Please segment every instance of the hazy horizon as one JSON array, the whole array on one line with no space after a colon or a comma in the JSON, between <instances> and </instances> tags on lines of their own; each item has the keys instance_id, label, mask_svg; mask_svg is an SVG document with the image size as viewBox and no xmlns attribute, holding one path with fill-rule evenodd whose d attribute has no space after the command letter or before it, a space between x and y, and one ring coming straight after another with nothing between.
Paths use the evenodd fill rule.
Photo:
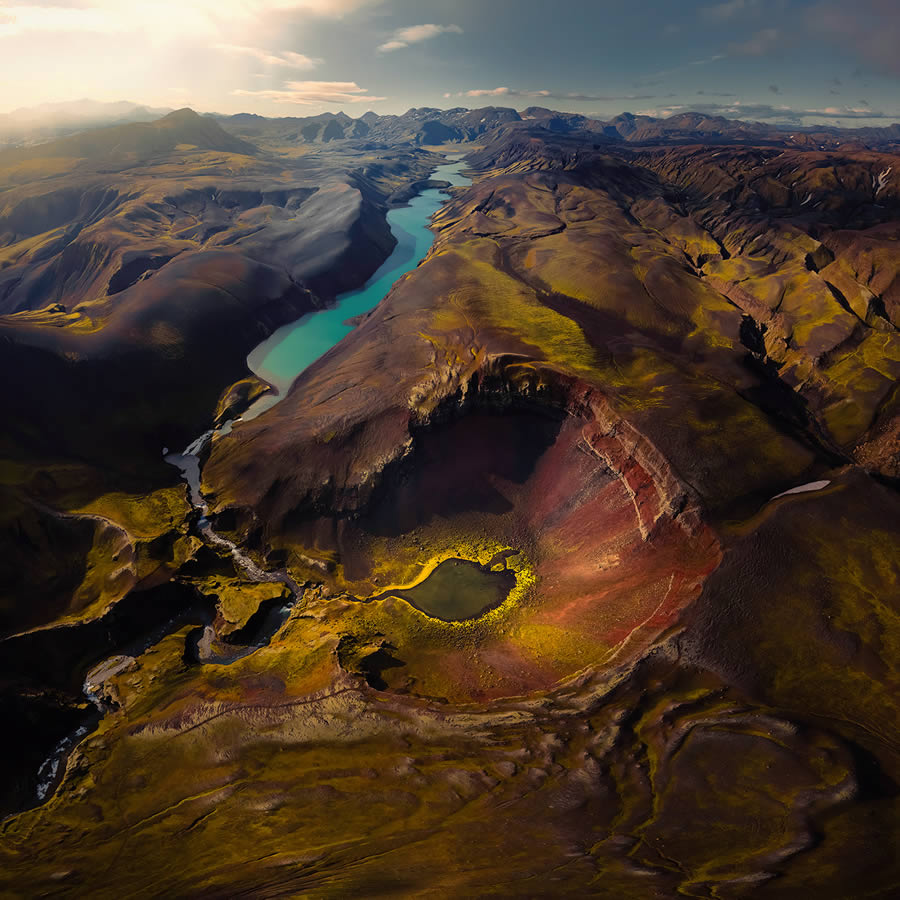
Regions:
<instances>
[{"instance_id":1,"label":"hazy horizon","mask_svg":"<svg viewBox=\"0 0 900 900\"><path fill-rule=\"evenodd\" d=\"M352 119L358 119L375 110L358 110L338 108L310 111L295 109L262 114L247 108L233 113L224 113L218 110L196 109L190 106L176 107L156 107L131 101L94 101L89 98L81 98L76 101L49 102L0 113L0 119L6 117L12 120L12 127L21 129L60 126L76 127L83 122L85 127L102 127L128 121L150 122L182 109L189 109L200 115L218 116L247 115L259 115L265 118L311 117L326 115L338 116L343 114ZM763 120L749 116L724 116L733 120L760 124L783 130L808 130L822 127L849 130L876 127L883 128L900 123L900 114L894 119L879 119L873 122L854 121L832 122L807 122L801 125L791 121ZM478 106L461 104L430 107L411 107L400 113L376 113L380 115L402 115L415 109L430 108L445 111L456 108L470 111L487 108L510 108L521 114L525 109L544 106L536 102L527 106L496 103L486 103ZM665 119L687 114L718 116L723 114L687 107L679 110L664 111L653 118ZM600 121L611 121L620 116L627 115L642 116L648 113L636 113L628 109L623 109L616 113L605 115L583 114ZM94 114L83 112L79 114L65 109L70 105L76 108L79 103L93 103ZM102 115L102 107L123 107L120 118ZM131 120L130 115L137 110L146 110L151 116ZM546 106L552 111L563 112L554 106ZM49 111L40 115L43 108Z\"/></svg>"}]
</instances>

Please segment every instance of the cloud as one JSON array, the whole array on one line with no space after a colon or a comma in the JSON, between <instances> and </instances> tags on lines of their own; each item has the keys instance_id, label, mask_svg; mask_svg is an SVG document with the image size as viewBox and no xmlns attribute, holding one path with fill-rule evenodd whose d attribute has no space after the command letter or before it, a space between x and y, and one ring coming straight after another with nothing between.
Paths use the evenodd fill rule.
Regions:
<instances>
[{"instance_id":1,"label":"cloud","mask_svg":"<svg viewBox=\"0 0 900 900\"><path fill-rule=\"evenodd\" d=\"M304 105L334 104L338 105L379 102L387 99L386 97L372 96L367 93L368 89L361 87L355 82L297 81L287 81L282 90L260 90L256 91L239 89L231 93L236 96L252 97L279 103L288 103Z\"/></svg>"},{"instance_id":2,"label":"cloud","mask_svg":"<svg viewBox=\"0 0 900 900\"><path fill-rule=\"evenodd\" d=\"M771 52L778 43L781 36L780 31L775 28L766 28L757 32L744 42L729 43L729 49L733 54L742 55L761 56Z\"/></svg>"},{"instance_id":3,"label":"cloud","mask_svg":"<svg viewBox=\"0 0 900 900\"><path fill-rule=\"evenodd\" d=\"M758 5L758 0L730 0L713 6L705 7L701 10L703 16L709 20L721 22L727 21L744 12L755 9Z\"/></svg>"},{"instance_id":4,"label":"cloud","mask_svg":"<svg viewBox=\"0 0 900 900\"><path fill-rule=\"evenodd\" d=\"M100 7L86 8L59 6L40 6L33 3L14 6L4 6L0 18L0 37L11 37L20 35L29 31L44 32L60 31L66 32L111 33L123 30L121 21L114 16L110 18Z\"/></svg>"},{"instance_id":5,"label":"cloud","mask_svg":"<svg viewBox=\"0 0 900 900\"><path fill-rule=\"evenodd\" d=\"M584 94L570 93L572 94L549 94L555 99L595 102L610 102L628 100L628 101L639 100L654 99L655 95L641 94L618 95L612 96Z\"/></svg>"},{"instance_id":6,"label":"cloud","mask_svg":"<svg viewBox=\"0 0 900 900\"><path fill-rule=\"evenodd\" d=\"M670 69L657 71L652 73L647 76L632 83L638 87L647 87L662 84L673 75L682 72L690 70L692 67L705 66L726 58L726 54L722 53L718 53L709 57L691 61Z\"/></svg>"},{"instance_id":7,"label":"cloud","mask_svg":"<svg viewBox=\"0 0 900 900\"><path fill-rule=\"evenodd\" d=\"M826 115L838 118L896 118L898 114L886 114L862 108L847 108L827 107L821 111L806 111L805 115Z\"/></svg>"},{"instance_id":8,"label":"cloud","mask_svg":"<svg viewBox=\"0 0 900 900\"><path fill-rule=\"evenodd\" d=\"M687 107L680 105L667 106L657 110L654 114L666 117L687 110L707 114L754 121L766 121L799 125L808 124L805 120L812 119L852 120L861 119L877 119L895 121L900 121L900 113L888 113L861 107L796 108L787 106L775 106L759 103L743 103L738 101L732 104L704 103Z\"/></svg>"},{"instance_id":9,"label":"cloud","mask_svg":"<svg viewBox=\"0 0 900 900\"><path fill-rule=\"evenodd\" d=\"M464 96L472 97L495 96L504 96L512 94L519 96L523 94L517 91L513 92L509 87L498 87L491 89L475 89L464 92ZM535 92L536 95L541 92Z\"/></svg>"},{"instance_id":10,"label":"cloud","mask_svg":"<svg viewBox=\"0 0 900 900\"><path fill-rule=\"evenodd\" d=\"M314 53L309 51L310 44L295 44L295 35L305 33L309 41L318 23L343 21L345 27L353 27L346 18L387 0L0 0L0 71L0 109L86 95L109 101L124 95L152 106L170 105L169 83L190 85L192 105L226 111L237 109L238 99L229 95L232 88L280 87L282 78L313 78ZM265 71L277 80L260 82L252 73ZM27 72L40 73L40 77L25 77ZM359 72L344 72L359 79Z\"/></svg>"},{"instance_id":11,"label":"cloud","mask_svg":"<svg viewBox=\"0 0 900 900\"><path fill-rule=\"evenodd\" d=\"M303 69L310 69L320 64L323 60L316 58L312 58L302 54L291 51L283 51L279 56L284 60L284 64L294 68Z\"/></svg>"},{"instance_id":12,"label":"cloud","mask_svg":"<svg viewBox=\"0 0 900 900\"><path fill-rule=\"evenodd\" d=\"M447 33L462 34L463 30L457 25L424 24L402 28L394 32L390 39L376 48L381 52L390 52L408 47L412 44L419 43Z\"/></svg>"},{"instance_id":13,"label":"cloud","mask_svg":"<svg viewBox=\"0 0 900 900\"><path fill-rule=\"evenodd\" d=\"M0 38L17 36L29 33L85 33L108 34L137 32L152 35L157 38L183 39L185 35L225 35L270 20L274 15L288 13L306 13L320 17L340 18L358 8L379 0L188 0L155 0L151 3L143 0L52 0L48 3L41 0L18 2L13 1L0 10Z\"/></svg>"},{"instance_id":14,"label":"cloud","mask_svg":"<svg viewBox=\"0 0 900 900\"><path fill-rule=\"evenodd\" d=\"M689 66L700 66L707 65L722 59L725 58L725 54L715 54L713 56L688 63ZM679 69L671 71L681 71Z\"/></svg>"},{"instance_id":15,"label":"cloud","mask_svg":"<svg viewBox=\"0 0 900 900\"><path fill-rule=\"evenodd\" d=\"M854 0L853 4L832 0L813 4L807 12L808 21L812 29L842 49L851 48L868 65L893 75L900 75L900 20L896 0ZM860 77L861 71L857 68L852 77Z\"/></svg>"},{"instance_id":16,"label":"cloud","mask_svg":"<svg viewBox=\"0 0 900 900\"><path fill-rule=\"evenodd\" d=\"M232 55L251 57L265 64L289 67L304 70L309 70L316 67L323 60L311 58L305 55L291 51L284 51L277 53L254 47L229 44L215 44L215 48Z\"/></svg>"},{"instance_id":17,"label":"cloud","mask_svg":"<svg viewBox=\"0 0 900 900\"><path fill-rule=\"evenodd\" d=\"M641 95L637 94L616 96L579 93L568 93L545 90L520 90L503 86L490 89L475 89L463 92L457 95L474 98L483 97L504 97L561 100L584 102L592 102L651 99L656 95Z\"/></svg>"}]
</instances>

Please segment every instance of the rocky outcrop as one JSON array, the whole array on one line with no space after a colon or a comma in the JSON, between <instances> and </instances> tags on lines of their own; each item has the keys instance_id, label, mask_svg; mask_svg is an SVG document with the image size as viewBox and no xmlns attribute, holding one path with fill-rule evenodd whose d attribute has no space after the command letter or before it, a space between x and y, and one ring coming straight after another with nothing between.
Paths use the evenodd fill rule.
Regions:
<instances>
[{"instance_id":1,"label":"rocky outcrop","mask_svg":"<svg viewBox=\"0 0 900 900\"><path fill-rule=\"evenodd\" d=\"M487 107L471 110L459 107L445 110L434 108L412 108L402 115L379 115L371 111L355 119L342 112L305 117L267 118L249 114L216 117L226 130L251 140L268 142L328 144L337 141L357 141L367 145L375 142L422 145L502 139L520 129L539 128L545 136L569 134L598 143L611 142L640 145L775 146L815 150L842 148L842 152L872 148L895 150L900 144L900 126L850 128L793 125L786 127L688 111L663 118L626 112L608 121L533 105L521 111L506 107Z\"/></svg>"},{"instance_id":2,"label":"rocky outcrop","mask_svg":"<svg viewBox=\"0 0 900 900\"><path fill-rule=\"evenodd\" d=\"M238 417L250 407L257 399L270 391L272 387L254 375L236 382L223 393L218 402L213 423L215 427L219 427L227 421Z\"/></svg>"}]
</instances>

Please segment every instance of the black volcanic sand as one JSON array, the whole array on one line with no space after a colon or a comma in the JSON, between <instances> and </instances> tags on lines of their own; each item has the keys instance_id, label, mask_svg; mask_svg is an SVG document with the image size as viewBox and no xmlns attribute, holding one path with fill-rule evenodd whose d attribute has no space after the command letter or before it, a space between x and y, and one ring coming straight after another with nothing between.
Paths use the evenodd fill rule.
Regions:
<instances>
[{"instance_id":1,"label":"black volcanic sand","mask_svg":"<svg viewBox=\"0 0 900 900\"><path fill-rule=\"evenodd\" d=\"M509 571L494 572L472 561L453 558L440 563L424 581L409 589L387 591L372 599L381 600L391 596L400 597L425 614L448 622L459 621L476 618L501 604L516 584L515 575Z\"/></svg>"}]
</instances>

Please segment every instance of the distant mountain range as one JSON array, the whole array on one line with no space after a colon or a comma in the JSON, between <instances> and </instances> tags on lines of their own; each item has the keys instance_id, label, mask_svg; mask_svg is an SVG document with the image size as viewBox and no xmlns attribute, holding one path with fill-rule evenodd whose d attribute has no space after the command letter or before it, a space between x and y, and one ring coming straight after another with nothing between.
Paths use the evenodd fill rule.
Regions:
<instances>
[{"instance_id":1,"label":"distant mountain range","mask_svg":"<svg viewBox=\"0 0 900 900\"><path fill-rule=\"evenodd\" d=\"M173 125L192 132L180 142L236 152L249 152L244 140L256 144L329 144L336 141L359 141L392 145L432 146L446 143L491 142L517 132L534 131L589 137L596 143L654 144L735 143L783 145L821 149L843 146L847 149L882 148L900 145L900 123L879 127L843 128L821 125L789 128L782 126L689 112L661 118L625 112L608 121L536 106L520 111L508 107L462 108L413 108L401 115L381 115L370 111L355 119L342 112L302 117L267 117L250 113L232 115L152 108L128 102L110 103L83 100L21 109L0 116L0 149L25 148L103 128L103 143L120 136L127 143L145 145L150 134L146 129L113 132L108 129L156 122L171 135ZM220 125L224 131L211 134L197 132L202 122ZM238 139L237 143L222 139L225 133Z\"/></svg>"},{"instance_id":2,"label":"distant mountain range","mask_svg":"<svg viewBox=\"0 0 900 900\"><path fill-rule=\"evenodd\" d=\"M0 146L26 146L64 136L75 132L107 125L153 121L172 111L168 108L153 108L127 101L111 102L101 102L88 99L82 99L77 101L43 104L31 107L23 107L6 114L0 114Z\"/></svg>"},{"instance_id":3,"label":"distant mountain range","mask_svg":"<svg viewBox=\"0 0 900 900\"><path fill-rule=\"evenodd\" d=\"M87 129L39 144L0 149L0 164L20 160L54 157L71 159L112 160L118 158L144 159L178 149L193 149L236 153L252 156L258 152L257 147L226 130L213 118L199 115L186 107L150 121L138 121Z\"/></svg>"},{"instance_id":4,"label":"distant mountain range","mask_svg":"<svg viewBox=\"0 0 900 900\"><path fill-rule=\"evenodd\" d=\"M876 128L869 127L849 129L821 126L791 128L689 112L663 118L624 113L608 121L540 107L530 107L522 111L504 107L489 107L472 110L460 107L446 110L425 107L412 109L401 115L379 115L371 111L355 119L342 112L305 117L268 118L253 114L215 116L228 131L250 140L263 139L304 143L329 143L333 141L363 138L380 143L426 145L498 138L513 130L538 128L562 134L591 133L597 141L639 143L670 142L683 143L789 143L796 146L831 147L850 142L865 146L900 143L900 124Z\"/></svg>"}]
</instances>

